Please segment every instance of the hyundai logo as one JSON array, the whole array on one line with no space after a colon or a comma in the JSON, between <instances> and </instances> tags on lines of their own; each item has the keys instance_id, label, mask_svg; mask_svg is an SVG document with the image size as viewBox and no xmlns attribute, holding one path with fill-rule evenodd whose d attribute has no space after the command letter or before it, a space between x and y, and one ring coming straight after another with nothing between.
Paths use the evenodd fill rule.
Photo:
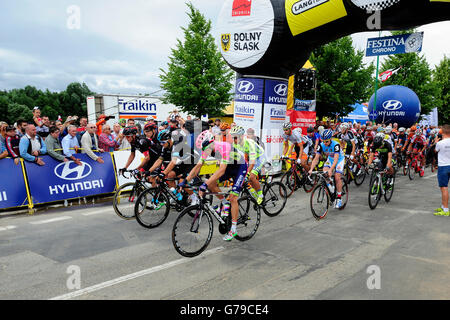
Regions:
<instances>
[{"instance_id":1,"label":"hyundai logo","mask_svg":"<svg viewBox=\"0 0 450 320\"><path fill-rule=\"evenodd\" d=\"M394 111L402 108L402 104L400 101L396 100L387 100L389 101L385 101L382 105L384 109L390 111Z\"/></svg>"},{"instance_id":2,"label":"hyundai logo","mask_svg":"<svg viewBox=\"0 0 450 320\"><path fill-rule=\"evenodd\" d=\"M244 81L240 81L238 84L237 90L241 93L248 93L253 91L254 87L253 83L252 83L248 81L242 80Z\"/></svg>"},{"instance_id":3,"label":"hyundai logo","mask_svg":"<svg viewBox=\"0 0 450 320\"><path fill-rule=\"evenodd\" d=\"M54 171L55 175L62 179L67 180L79 180L89 176L92 171L92 167L88 164L84 162L80 162L83 164L80 166L73 162L75 161L67 161L69 162L64 162L55 167Z\"/></svg>"},{"instance_id":4,"label":"hyundai logo","mask_svg":"<svg viewBox=\"0 0 450 320\"><path fill-rule=\"evenodd\" d=\"M287 88L288 88L286 84L277 84L279 85L275 86L274 91L276 94L282 97L286 96L287 94Z\"/></svg>"}]
</instances>

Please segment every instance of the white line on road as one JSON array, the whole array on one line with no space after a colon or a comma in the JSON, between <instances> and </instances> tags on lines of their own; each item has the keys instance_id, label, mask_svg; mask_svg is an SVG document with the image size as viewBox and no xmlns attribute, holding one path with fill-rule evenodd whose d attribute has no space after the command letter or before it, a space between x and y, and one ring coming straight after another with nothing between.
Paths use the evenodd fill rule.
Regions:
<instances>
[{"instance_id":1,"label":"white line on road","mask_svg":"<svg viewBox=\"0 0 450 320\"><path fill-rule=\"evenodd\" d=\"M427 179L432 178L437 176L437 172L436 174L433 174L429 176L423 178L423 179Z\"/></svg>"},{"instance_id":2,"label":"white line on road","mask_svg":"<svg viewBox=\"0 0 450 320\"><path fill-rule=\"evenodd\" d=\"M134 273L124 276L108 281L83 289L59 296L49 299L50 300L66 300L106 288L127 281L143 276L147 275L166 269L188 262L195 260L202 257L216 253L225 249L224 247L219 247L206 251L200 255L193 258L183 258L178 260L172 261L162 265L157 266Z\"/></svg>"},{"instance_id":3,"label":"white line on road","mask_svg":"<svg viewBox=\"0 0 450 320\"><path fill-rule=\"evenodd\" d=\"M64 216L60 217L51 219L38 221L32 222L29 223L35 225L50 223L60 221L71 219L73 218L69 216Z\"/></svg>"},{"instance_id":4,"label":"white line on road","mask_svg":"<svg viewBox=\"0 0 450 320\"><path fill-rule=\"evenodd\" d=\"M4 227L0 227L0 231L4 231L11 230L16 228L16 226L6 226Z\"/></svg>"},{"instance_id":5,"label":"white line on road","mask_svg":"<svg viewBox=\"0 0 450 320\"><path fill-rule=\"evenodd\" d=\"M98 214L107 213L111 212L106 209L101 209L103 210L98 210L90 212L84 213L81 214L84 216L89 216Z\"/></svg>"}]
</instances>

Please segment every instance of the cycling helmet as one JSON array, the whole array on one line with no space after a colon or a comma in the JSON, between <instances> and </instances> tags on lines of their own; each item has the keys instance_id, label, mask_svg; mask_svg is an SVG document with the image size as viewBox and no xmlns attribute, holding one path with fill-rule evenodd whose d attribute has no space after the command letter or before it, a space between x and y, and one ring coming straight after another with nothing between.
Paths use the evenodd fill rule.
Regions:
<instances>
[{"instance_id":1,"label":"cycling helmet","mask_svg":"<svg viewBox=\"0 0 450 320\"><path fill-rule=\"evenodd\" d=\"M343 132L348 129L348 125L346 123L342 123L339 127L339 131L342 132Z\"/></svg>"},{"instance_id":2,"label":"cycling helmet","mask_svg":"<svg viewBox=\"0 0 450 320\"><path fill-rule=\"evenodd\" d=\"M285 122L283 125L283 130L291 129L292 127L292 123L290 122Z\"/></svg>"},{"instance_id":3,"label":"cycling helmet","mask_svg":"<svg viewBox=\"0 0 450 320\"><path fill-rule=\"evenodd\" d=\"M206 136L213 136L213 134L208 130L204 130L206 131L201 132L196 139L195 146L196 144L197 149L202 149L202 143Z\"/></svg>"},{"instance_id":4,"label":"cycling helmet","mask_svg":"<svg viewBox=\"0 0 450 320\"><path fill-rule=\"evenodd\" d=\"M236 126L231 129L230 134L233 136L243 136L245 133L245 129L243 127L239 126Z\"/></svg>"},{"instance_id":5,"label":"cycling helmet","mask_svg":"<svg viewBox=\"0 0 450 320\"><path fill-rule=\"evenodd\" d=\"M225 122L221 124L220 127L221 130L224 131L231 128L229 124Z\"/></svg>"},{"instance_id":6,"label":"cycling helmet","mask_svg":"<svg viewBox=\"0 0 450 320\"><path fill-rule=\"evenodd\" d=\"M311 126L307 128L307 133L313 133L314 132L314 128Z\"/></svg>"},{"instance_id":7,"label":"cycling helmet","mask_svg":"<svg viewBox=\"0 0 450 320\"><path fill-rule=\"evenodd\" d=\"M420 130L416 130L415 133L416 136L418 136L422 135L422 131Z\"/></svg>"},{"instance_id":8,"label":"cycling helmet","mask_svg":"<svg viewBox=\"0 0 450 320\"><path fill-rule=\"evenodd\" d=\"M205 150L215 141L214 136L211 132L207 131L201 143L201 148L203 152Z\"/></svg>"},{"instance_id":9,"label":"cycling helmet","mask_svg":"<svg viewBox=\"0 0 450 320\"><path fill-rule=\"evenodd\" d=\"M331 139L333 134L332 130L328 129L327 129L323 131L321 135L321 139L323 140L327 140Z\"/></svg>"},{"instance_id":10,"label":"cycling helmet","mask_svg":"<svg viewBox=\"0 0 450 320\"><path fill-rule=\"evenodd\" d=\"M377 130L377 132L383 132L386 130L382 127L379 127Z\"/></svg>"},{"instance_id":11,"label":"cycling helmet","mask_svg":"<svg viewBox=\"0 0 450 320\"><path fill-rule=\"evenodd\" d=\"M136 135L138 131L136 127L132 126L124 128L123 133L124 136L129 136Z\"/></svg>"},{"instance_id":12,"label":"cycling helmet","mask_svg":"<svg viewBox=\"0 0 450 320\"><path fill-rule=\"evenodd\" d=\"M163 121L161 125L163 126L168 125L169 125L168 121Z\"/></svg>"},{"instance_id":13,"label":"cycling helmet","mask_svg":"<svg viewBox=\"0 0 450 320\"><path fill-rule=\"evenodd\" d=\"M385 128L385 130L386 134L390 134L392 131L392 127L389 126Z\"/></svg>"},{"instance_id":14,"label":"cycling helmet","mask_svg":"<svg viewBox=\"0 0 450 320\"><path fill-rule=\"evenodd\" d=\"M414 126L411 126L410 131L414 131L412 132L416 131L416 126L412 125Z\"/></svg>"},{"instance_id":15,"label":"cycling helmet","mask_svg":"<svg viewBox=\"0 0 450 320\"><path fill-rule=\"evenodd\" d=\"M147 123L144 127L144 131L153 130L157 129L157 126L153 123Z\"/></svg>"},{"instance_id":16,"label":"cycling helmet","mask_svg":"<svg viewBox=\"0 0 450 320\"><path fill-rule=\"evenodd\" d=\"M375 148L379 148L382 144L384 140L384 136L377 134L374 139L373 141L373 145Z\"/></svg>"},{"instance_id":17,"label":"cycling helmet","mask_svg":"<svg viewBox=\"0 0 450 320\"><path fill-rule=\"evenodd\" d=\"M323 134L321 133L326 129L322 126L319 126L318 129L319 134Z\"/></svg>"},{"instance_id":18,"label":"cycling helmet","mask_svg":"<svg viewBox=\"0 0 450 320\"><path fill-rule=\"evenodd\" d=\"M158 135L157 139L158 139L160 143L165 143L169 140L171 139L171 135L170 131L166 129L159 132Z\"/></svg>"},{"instance_id":19,"label":"cycling helmet","mask_svg":"<svg viewBox=\"0 0 450 320\"><path fill-rule=\"evenodd\" d=\"M405 132L405 128L404 127L400 127L398 131L401 132Z\"/></svg>"}]
</instances>

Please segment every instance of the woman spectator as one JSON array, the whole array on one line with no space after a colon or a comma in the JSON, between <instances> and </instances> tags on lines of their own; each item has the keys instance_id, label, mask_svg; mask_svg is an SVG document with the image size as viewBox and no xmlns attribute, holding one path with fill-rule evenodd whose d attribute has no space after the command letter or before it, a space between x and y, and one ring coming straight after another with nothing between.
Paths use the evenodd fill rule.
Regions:
<instances>
[{"instance_id":1,"label":"woman spectator","mask_svg":"<svg viewBox=\"0 0 450 320\"><path fill-rule=\"evenodd\" d=\"M111 133L111 129L109 125L105 124L102 128L102 132L99 137L98 143L99 149L103 149L107 152L112 152L119 147L120 143L119 144L119 139L124 137L120 134L116 136L118 137L114 138Z\"/></svg>"},{"instance_id":2,"label":"woman spectator","mask_svg":"<svg viewBox=\"0 0 450 320\"><path fill-rule=\"evenodd\" d=\"M6 129L8 126L8 124L6 122L0 121L0 159L6 158L8 155L8 153L6 147Z\"/></svg>"}]
</instances>

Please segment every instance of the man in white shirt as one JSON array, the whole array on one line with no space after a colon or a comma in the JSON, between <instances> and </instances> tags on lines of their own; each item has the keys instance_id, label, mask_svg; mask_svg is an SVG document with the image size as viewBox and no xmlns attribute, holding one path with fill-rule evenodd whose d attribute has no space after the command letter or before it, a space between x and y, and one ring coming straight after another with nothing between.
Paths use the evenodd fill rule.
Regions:
<instances>
[{"instance_id":1,"label":"man in white shirt","mask_svg":"<svg viewBox=\"0 0 450 320\"><path fill-rule=\"evenodd\" d=\"M75 155L80 147L77 137L77 127L74 125L69 125L68 130L68 134L62 139L61 144L63 151L64 156L70 158Z\"/></svg>"},{"instance_id":2,"label":"man in white shirt","mask_svg":"<svg viewBox=\"0 0 450 320\"><path fill-rule=\"evenodd\" d=\"M435 149L438 154L438 174L437 174L439 186L441 190L442 196L442 204L441 208L436 209L434 214L438 216L450 216L448 205L449 197L448 189L448 185L450 178L450 125L443 125L442 131L443 139L437 143Z\"/></svg>"}]
</instances>

